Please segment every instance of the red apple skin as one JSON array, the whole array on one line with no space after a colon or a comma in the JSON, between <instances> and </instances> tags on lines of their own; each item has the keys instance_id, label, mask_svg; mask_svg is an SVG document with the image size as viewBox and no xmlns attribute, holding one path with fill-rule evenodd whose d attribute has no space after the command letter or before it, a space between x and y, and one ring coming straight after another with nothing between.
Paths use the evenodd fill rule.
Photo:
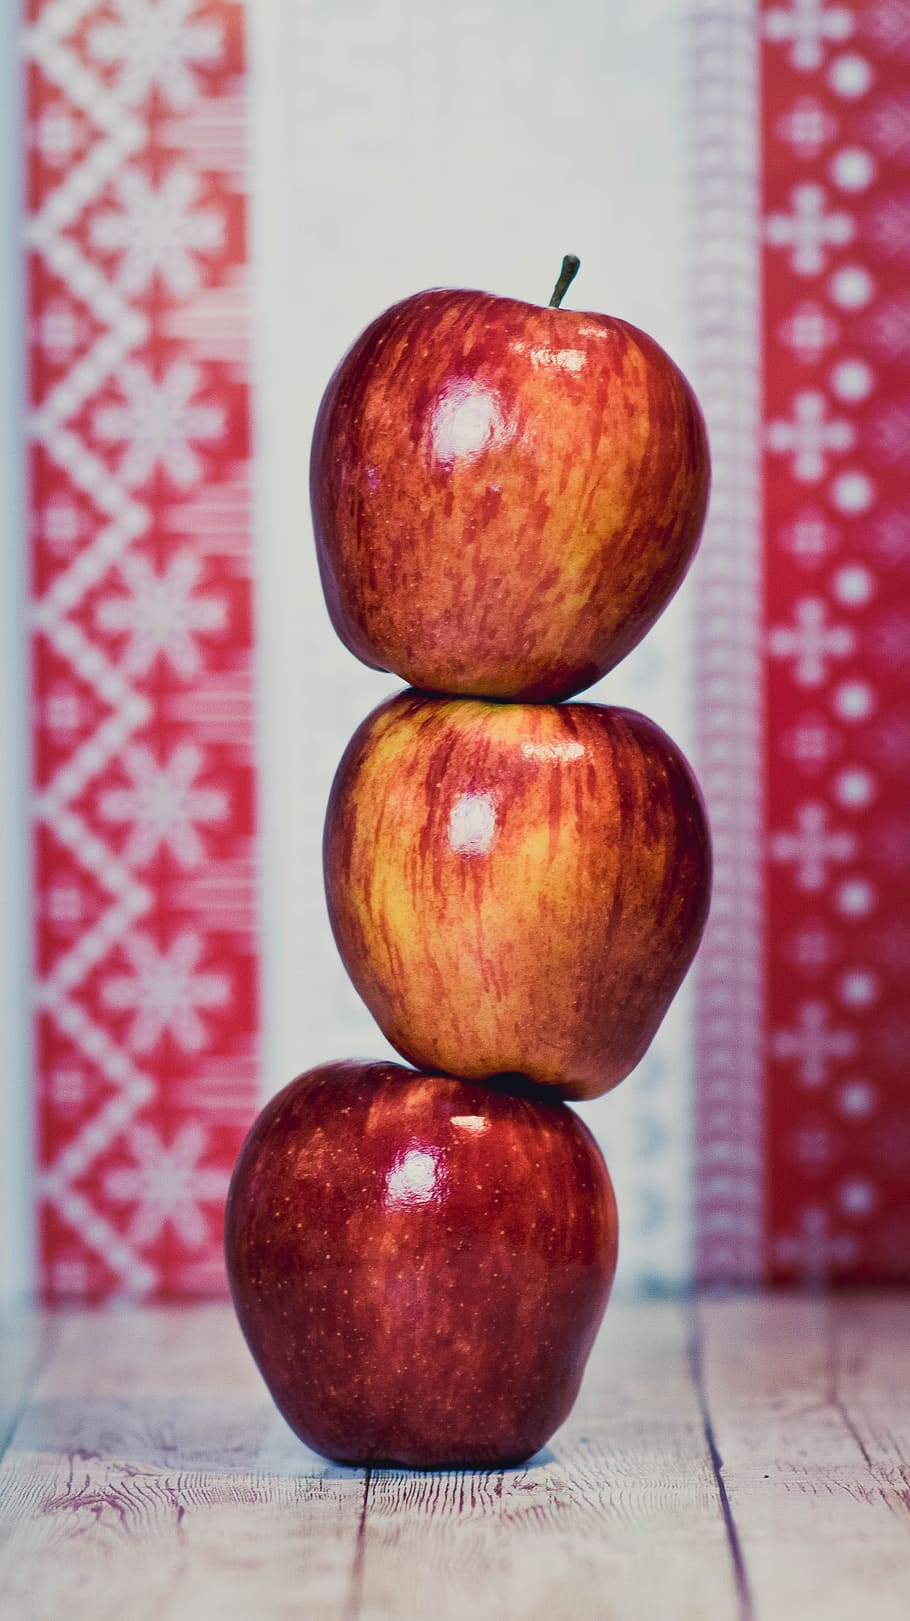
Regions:
<instances>
[{"instance_id":1,"label":"red apple skin","mask_svg":"<svg viewBox=\"0 0 910 1621\"><path fill-rule=\"evenodd\" d=\"M649 1045L696 951L708 909L711 868L709 833L699 789L681 752L653 722L633 711L581 703L558 706L434 698L408 690L377 708L358 729L343 756L331 791L325 828L324 865L330 920L347 972L389 1041L414 1065L478 1080L514 1073L573 1098L591 1098L614 1087L635 1067Z\"/></svg>"},{"instance_id":2,"label":"red apple skin","mask_svg":"<svg viewBox=\"0 0 910 1621\"><path fill-rule=\"evenodd\" d=\"M318 415L311 455L311 500L319 565L331 620L345 645L367 664L394 672L417 687L448 693L544 701L561 701L596 681L636 646L674 594L694 555L704 519L709 485L709 458L703 419L689 384L663 350L641 330L605 315L542 307L479 292L435 289L407 298L378 317L355 342L329 382Z\"/></svg>"},{"instance_id":3,"label":"red apple skin","mask_svg":"<svg viewBox=\"0 0 910 1621\"><path fill-rule=\"evenodd\" d=\"M616 1207L607 1167L590 1133L572 1111L555 1100L409 1071L395 1064L340 1062L322 1065L297 1078L265 1107L246 1139L234 1170L226 1210L226 1257L234 1305L247 1343L280 1411L300 1438L319 1452L345 1463L396 1463L414 1467L507 1464L532 1456L564 1420L575 1400L588 1354L608 1300L618 1251Z\"/></svg>"}]
</instances>

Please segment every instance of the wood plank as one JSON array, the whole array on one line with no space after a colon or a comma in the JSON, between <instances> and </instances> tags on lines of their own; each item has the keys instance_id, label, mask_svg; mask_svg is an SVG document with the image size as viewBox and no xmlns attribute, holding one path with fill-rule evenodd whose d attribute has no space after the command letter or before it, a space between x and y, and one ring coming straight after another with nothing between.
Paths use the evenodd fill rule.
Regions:
<instances>
[{"instance_id":1,"label":"wood plank","mask_svg":"<svg viewBox=\"0 0 910 1621\"><path fill-rule=\"evenodd\" d=\"M9 1308L0 1315L0 1460L3 1455L21 1418L27 1395L51 1353L57 1337L57 1326L54 1319L39 1310L30 1308Z\"/></svg>"},{"instance_id":2,"label":"wood plank","mask_svg":"<svg viewBox=\"0 0 910 1621\"><path fill-rule=\"evenodd\" d=\"M682 1308L668 1303L614 1305L610 1309L575 1412L548 1449L522 1469L491 1473L464 1471L426 1475L390 1470L373 1471L369 1489L360 1579L363 1616L409 1621L499 1621L520 1616L523 1621L652 1621L660 1615L683 1621L734 1621L739 1612L731 1559L697 1397L688 1367L686 1319Z\"/></svg>"},{"instance_id":3,"label":"wood plank","mask_svg":"<svg viewBox=\"0 0 910 1621\"><path fill-rule=\"evenodd\" d=\"M275 1413L226 1307L85 1313L17 1326L0 1345L0 1380L14 1409L51 1346L0 1468L0 1609L13 1620L178 1621L257 1616L382 1621L483 1621L672 1616L675 1621L844 1621L863 1605L880 1621L905 1621L910 1591L910 1298L819 1299L772 1298L706 1302L693 1313L702 1343L689 1367L686 1308L668 1303L612 1305L576 1411L547 1451L522 1469L500 1472L360 1472L332 1467L302 1448ZM731 1522L726 1526L704 1422L715 1444ZM730 1539L741 1551L746 1591L737 1595Z\"/></svg>"},{"instance_id":4,"label":"wood plank","mask_svg":"<svg viewBox=\"0 0 910 1621\"><path fill-rule=\"evenodd\" d=\"M0 1471L0 1544L5 1572L0 1579L0 1610L18 1621L183 1621L294 1617L340 1618L347 1614L364 1494L363 1473L332 1467L301 1446L278 1417L249 1358L228 1306L169 1312L121 1311L73 1316L63 1322L56 1350L35 1388Z\"/></svg>"},{"instance_id":5,"label":"wood plank","mask_svg":"<svg viewBox=\"0 0 910 1621\"><path fill-rule=\"evenodd\" d=\"M905 1621L910 1609L910 1510L894 1429L886 1442L884 1423L875 1424L873 1413L884 1415L902 1388L902 1412L907 1413L907 1358L900 1385L898 1334L908 1335L907 1306L885 1304L866 1319L865 1349L862 1310L824 1298L768 1297L705 1301L699 1309L703 1340L702 1366L705 1394L756 1621L854 1621L858 1608L874 1614L876 1621ZM870 1445L879 1447L882 1467L870 1470ZM876 1368L881 1396L874 1398L868 1379Z\"/></svg>"},{"instance_id":6,"label":"wood plank","mask_svg":"<svg viewBox=\"0 0 910 1621\"><path fill-rule=\"evenodd\" d=\"M910 1515L910 1294L850 1295L832 1301L834 1340L834 1381L839 1404L872 1470L890 1472L895 1485L904 1489Z\"/></svg>"}]
</instances>

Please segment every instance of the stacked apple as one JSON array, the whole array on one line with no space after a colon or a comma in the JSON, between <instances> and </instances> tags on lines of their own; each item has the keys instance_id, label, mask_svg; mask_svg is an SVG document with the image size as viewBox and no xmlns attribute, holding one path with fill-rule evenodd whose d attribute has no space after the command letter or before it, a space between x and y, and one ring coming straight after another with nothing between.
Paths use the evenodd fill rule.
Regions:
<instances>
[{"instance_id":1,"label":"stacked apple","mask_svg":"<svg viewBox=\"0 0 910 1621\"><path fill-rule=\"evenodd\" d=\"M301 1438L337 1460L428 1465L517 1462L540 1448L569 1411L609 1295L616 1259L616 1212L608 1171L590 1133L563 1100L591 1098L623 1081L645 1052L697 948L708 906L711 846L699 790L681 752L651 720L628 710L566 701L615 665L643 636L680 583L698 542L708 493L708 452L700 409L679 370L649 337L618 319L559 307L578 262L568 257L548 308L474 292L433 290L406 299L376 319L341 362L323 397L312 449L312 501L322 581L334 626L354 654L412 684L369 716L345 750L329 800L323 853L331 924L348 973L387 1038L416 1069L385 1063L329 1063L302 1075L267 1105L240 1152L227 1207L227 1267L240 1324L278 1406Z\"/></svg>"}]
</instances>

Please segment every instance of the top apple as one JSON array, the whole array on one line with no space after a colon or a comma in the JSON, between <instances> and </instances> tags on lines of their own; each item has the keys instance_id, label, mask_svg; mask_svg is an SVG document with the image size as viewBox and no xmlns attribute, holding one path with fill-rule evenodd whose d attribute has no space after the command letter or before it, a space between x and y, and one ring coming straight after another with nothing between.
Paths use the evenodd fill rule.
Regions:
<instances>
[{"instance_id":1,"label":"top apple","mask_svg":"<svg viewBox=\"0 0 910 1621\"><path fill-rule=\"evenodd\" d=\"M330 615L341 640L363 661L429 690L506 699L558 701L583 690L619 662L643 637L677 589L696 550L708 498L709 458L703 419L692 391L676 365L651 338L626 322L605 315L544 307L475 291L435 289L410 296L378 317L355 342L329 382L318 413L311 458L311 497L320 570Z\"/></svg>"}]
</instances>

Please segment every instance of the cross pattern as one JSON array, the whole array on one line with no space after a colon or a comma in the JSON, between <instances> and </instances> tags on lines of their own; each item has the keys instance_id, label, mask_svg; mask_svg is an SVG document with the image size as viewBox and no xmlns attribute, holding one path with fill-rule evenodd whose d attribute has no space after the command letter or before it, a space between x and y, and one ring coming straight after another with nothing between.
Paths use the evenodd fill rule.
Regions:
<instances>
[{"instance_id":1,"label":"cross pattern","mask_svg":"<svg viewBox=\"0 0 910 1621\"><path fill-rule=\"evenodd\" d=\"M805 390L795 395L792 401L792 414L790 418L773 420L768 424L767 443L773 453L792 456L792 475L802 483L817 483L826 475L829 454L842 452L851 448L855 440L855 432L851 423L843 418L828 418L826 397L816 390Z\"/></svg>"},{"instance_id":2,"label":"cross pattern","mask_svg":"<svg viewBox=\"0 0 910 1621\"><path fill-rule=\"evenodd\" d=\"M776 1258L781 1264L796 1268L804 1284L822 1286L834 1268L852 1265L858 1257L858 1242L854 1235L845 1233L831 1233L828 1214L822 1206L810 1205L803 1208L797 1232L778 1236L774 1244Z\"/></svg>"},{"instance_id":3,"label":"cross pattern","mask_svg":"<svg viewBox=\"0 0 910 1621\"><path fill-rule=\"evenodd\" d=\"M856 855L856 839L850 831L829 829L827 808L819 802L807 802L798 807L795 831L783 831L772 834L770 842L771 860L793 866L796 886L804 892L817 892L825 888L829 878L829 866L848 863Z\"/></svg>"},{"instance_id":4,"label":"cross pattern","mask_svg":"<svg viewBox=\"0 0 910 1621\"><path fill-rule=\"evenodd\" d=\"M856 643L855 633L849 625L828 623L826 604L822 598L806 597L798 600L795 606L795 623L790 626L772 626L769 633L769 650L773 658L793 659L793 676L799 687L814 688L822 686L829 676L829 661L847 658L854 652Z\"/></svg>"},{"instance_id":5,"label":"cross pattern","mask_svg":"<svg viewBox=\"0 0 910 1621\"><path fill-rule=\"evenodd\" d=\"M789 45L789 61L794 70L810 72L821 66L827 44L846 40L852 34L854 23L850 10L844 5L827 6L824 0L792 0L789 7L774 7L766 12L764 22L765 37L771 42Z\"/></svg>"},{"instance_id":6,"label":"cross pattern","mask_svg":"<svg viewBox=\"0 0 910 1621\"><path fill-rule=\"evenodd\" d=\"M829 248L843 246L851 241L856 231L853 217L840 209L827 213L827 195L824 187L813 183L803 183L792 187L790 194L790 213L771 213L766 222L766 238L772 246L790 250L790 264L795 273L808 278L825 271Z\"/></svg>"},{"instance_id":7,"label":"cross pattern","mask_svg":"<svg viewBox=\"0 0 910 1621\"><path fill-rule=\"evenodd\" d=\"M817 1089L827 1085L832 1061L848 1060L855 1054L857 1044L855 1033L844 1027L832 1027L829 1023L828 1007L823 1001L809 1000L799 1005L793 1027L774 1030L771 1039L771 1053L774 1058L793 1065L799 1085L807 1089Z\"/></svg>"}]
</instances>

